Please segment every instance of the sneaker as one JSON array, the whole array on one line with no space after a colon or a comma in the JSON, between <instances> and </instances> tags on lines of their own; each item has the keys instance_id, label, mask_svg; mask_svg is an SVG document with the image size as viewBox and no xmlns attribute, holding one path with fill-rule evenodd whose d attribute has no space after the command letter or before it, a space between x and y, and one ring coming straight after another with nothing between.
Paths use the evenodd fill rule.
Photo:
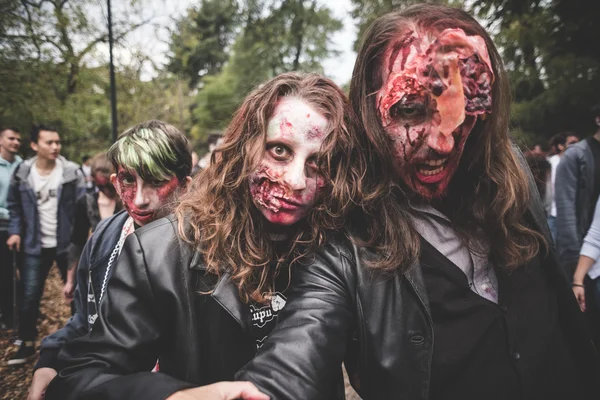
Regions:
<instances>
[{"instance_id":1,"label":"sneaker","mask_svg":"<svg viewBox=\"0 0 600 400\"><path fill-rule=\"evenodd\" d=\"M7 365L12 366L17 366L25 364L31 357L35 355L36 351L35 350L34 342L23 342L19 349L15 354L8 362Z\"/></svg>"}]
</instances>

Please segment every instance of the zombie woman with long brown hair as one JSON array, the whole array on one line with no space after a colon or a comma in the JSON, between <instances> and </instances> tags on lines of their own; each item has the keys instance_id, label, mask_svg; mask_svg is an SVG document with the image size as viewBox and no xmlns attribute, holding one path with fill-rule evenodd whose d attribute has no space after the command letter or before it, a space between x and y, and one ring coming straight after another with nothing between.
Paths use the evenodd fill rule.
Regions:
<instances>
[{"instance_id":1,"label":"zombie woman with long brown hair","mask_svg":"<svg viewBox=\"0 0 600 400\"><path fill-rule=\"evenodd\" d=\"M128 237L109 283L98 318L90 335L70 343L61 355L64 365L59 376L50 386L51 392L63 399L77 398L212 399L203 389L193 387L233 379L235 372L250 360L273 328L278 314L285 305L291 275L306 263L311 251L323 243L329 232L339 229L350 206L360 199L361 181L366 163L350 104L341 90L330 80L314 74L287 73L274 78L251 93L240 106L224 135L222 145L213 153L211 164L194 179L190 193L181 197L175 215L140 228ZM343 387L338 379L326 388L328 398L343 398ZM158 358L160 373L149 373Z\"/></svg>"},{"instance_id":2,"label":"zombie woman with long brown hair","mask_svg":"<svg viewBox=\"0 0 600 400\"><path fill-rule=\"evenodd\" d=\"M313 264L296 272L286 307L276 327L255 358L237 376L250 381L273 399L319 399L333 376L329 371L345 360L350 380L362 399L588 399L597 398L598 373L596 353L563 271L559 268L536 187L522 157L510 141L508 131L510 99L507 78L500 57L487 32L467 12L447 7L421 4L380 17L370 27L359 51L350 88L350 99L365 128L374 156L383 161L370 164L366 176L373 182L365 196L362 219L354 217L348 221L351 238L339 237L318 250Z\"/></svg>"}]
</instances>

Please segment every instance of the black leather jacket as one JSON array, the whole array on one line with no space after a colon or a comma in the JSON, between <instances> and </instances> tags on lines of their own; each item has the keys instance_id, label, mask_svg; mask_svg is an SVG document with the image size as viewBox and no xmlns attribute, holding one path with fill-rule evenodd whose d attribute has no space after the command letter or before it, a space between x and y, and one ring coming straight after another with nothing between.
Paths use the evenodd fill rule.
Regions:
<instances>
[{"instance_id":1,"label":"black leather jacket","mask_svg":"<svg viewBox=\"0 0 600 400\"><path fill-rule=\"evenodd\" d=\"M68 342L59 357L60 374L49 384L47 399L163 399L178 390L225 380L233 380L235 372L256 354L254 339L249 333L248 307L240 301L237 289L229 280L229 274L225 272L217 283L216 276L205 274L201 255L177 236L177 222L172 216L138 229L127 238L100 308L99 316L90 334ZM160 373L151 372L158 358L160 359ZM215 288L211 294L205 293Z\"/></svg>"},{"instance_id":2,"label":"black leather jacket","mask_svg":"<svg viewBox=\"0 0 600 400\"><path fill-rule=\"evenodd\" d=\"M426 288L420 266L414 265L404 273L376 273L365 265L375 254L341 237L319 250L315 260L309 267L295 270L292 288L285 308L279 316L278 325L261 348L258 355L236 375L237 380L250 380L273 399L322 399L323 390L331 376L331 370L345 359L351 382L363 399L390 399L425 400L429 398L430 378L434 339L433 326ZM554 252L551 248L547 270L548 278L558 295L561 324L583 381L587 384L597 386L598 377L596 353L573 295L562 269L558 265ZM551 241L539 197L534 195L529 215L538 229Z\"/></svg>"}]
</instances>

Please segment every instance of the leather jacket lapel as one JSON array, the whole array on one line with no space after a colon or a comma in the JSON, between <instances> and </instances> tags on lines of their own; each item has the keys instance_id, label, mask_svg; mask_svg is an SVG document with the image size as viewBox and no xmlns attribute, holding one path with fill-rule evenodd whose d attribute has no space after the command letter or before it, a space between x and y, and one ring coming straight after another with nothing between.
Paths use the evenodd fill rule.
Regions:
<instances>
[{"instance_id":1,"label":"leather jacket lapel","mask_svg":"<svg viewBox=\"0 0 600 400\"><path fill-rule=\"evenodd\" d=\"M248 309L245 303L243 303L239 297L238 289L231 281L231 275L230 271L226 271L221 277L214 290L211 295L241 326L244 331L247 331L248 327L247 320L248 322Z\"/></svg>"},{"instance_id":2,"label":"leather jacket lapel","mask_svg":"<svg viewBox=\"0 0 600 400\"><path fill-rule=\"evenodd\" d=\"M431 313L428 294L426 289L420 264L419 262L415 262L409 269L404 272L404 275L411 285L413 289L421 301L423 307L431 320Z\"/></svg>"},{"instance_id":3,"label":"leather jacket lapel","mask_svg":"<svg viewBox=\"0 0 600 400\"><path fill-rule=\"evenodd\" d=\"M209 279L204 279L207 275L206 267L203 262L201 253L197 250L193 254L190 264L190 269L195 271L199 274L197 278L198 282L202 281L200 290L203 292L210 292L211 297L236 320L245 332L248 330L248 323L249 319L248 308L240 299L237 287L231 280L231 271L223 271L215 286L213 280L217 276L210 274ZM198 284L196 288L198 291Z\"/></svg>"}]
</instances>

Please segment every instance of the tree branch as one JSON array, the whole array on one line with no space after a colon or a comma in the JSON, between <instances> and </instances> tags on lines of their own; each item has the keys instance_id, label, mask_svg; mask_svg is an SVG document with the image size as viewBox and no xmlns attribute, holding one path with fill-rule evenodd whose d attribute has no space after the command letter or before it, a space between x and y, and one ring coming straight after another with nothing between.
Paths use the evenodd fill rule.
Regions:
<instances>
[{"instance_id":1,"label":"tree branch","mask_svg":"<svg viewBox=\"0 0 600 400\"><path fill-rule=\"evenodd\" d=\"M38 42L36 38L36 35L33 30L33 23L30 11L28 7L28 5L32 5L33 7L38 7L39 9L39 5L33 5L28 1L26 0L22 0L22 4L25 10L27 15L27 19L26 30L30 32L31 39L37 51L38 55L38 59L41 59L41 47Z\"/></svg>"}]
</instances>

